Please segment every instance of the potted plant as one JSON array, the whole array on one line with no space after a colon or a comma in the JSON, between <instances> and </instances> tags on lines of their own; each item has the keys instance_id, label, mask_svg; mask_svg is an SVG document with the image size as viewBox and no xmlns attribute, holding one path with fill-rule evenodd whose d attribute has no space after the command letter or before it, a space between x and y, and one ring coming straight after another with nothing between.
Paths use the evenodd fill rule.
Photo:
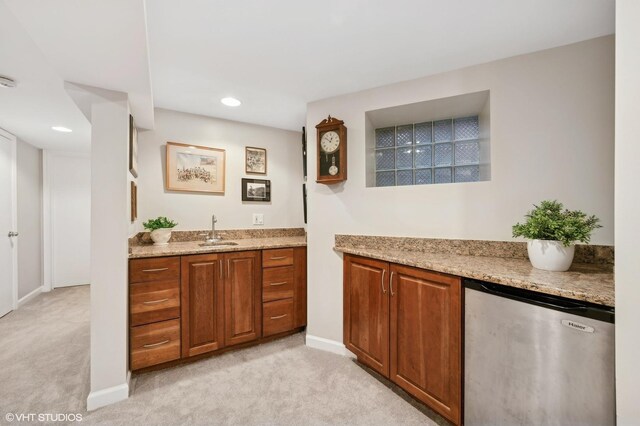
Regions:
<instances>
[{"instance_id":1,"label":"potted plant","mask_svg":"<svg viewBox=\"0 0 640 426\"><path fill-rule=\"evenodd\" d=\"M592 231L597 228L602 228L597 217L588 215L580 211L572 211L565 209L561 202L547 200L542 202L526 215L526 221L522 224L518 223L512 227L513 237L523 237L529 239L527 246L530 261L535 268L550 271L565 271L569 269L573 260L575 249L574 243L578 241L588 245Z\"/></svg>"},{"instance_id":2,"label":"potted plant","mask_svg":"<svg viewBox=\"0 0 640 426\"><path fill-rule=\"evenodd\" d=\"M143 223L144 228L150 231L150 235L152 240L154 241L154 245L167 245L171 237L171 231L173 227L177 226L177 223L164 217L159 217L155 219L150 219L146 222Z\"/></svg>"}]
</instances>

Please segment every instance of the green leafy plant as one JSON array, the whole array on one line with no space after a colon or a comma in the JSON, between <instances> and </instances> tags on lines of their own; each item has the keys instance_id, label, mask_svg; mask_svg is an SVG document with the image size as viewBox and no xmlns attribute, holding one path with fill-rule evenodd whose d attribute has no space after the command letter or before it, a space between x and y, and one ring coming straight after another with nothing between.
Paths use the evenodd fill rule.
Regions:
<instances>
[{"instance_id":1,"label":"green leafy plant","mask_svg":"<svg viewBox=\"0 0 640 426\"><path fill-rule=\"evenodd\" d=\"M541 202L539 206L534 205L534 209L526 214L526 220L524 224L518 223L512 227L513 237L522 237L530 239L549 240L556 240L562 242L564 246L568 246L577 241L587 244L594 229L603 227L599 224L600 220L595 216L590 216L580 211L571 211L564 208L563 204L557 201L546 200Z\"/></svg>"},{"instance_id":2,"label":"green leafy plant","mask_svg":"<svg viewBox=\"0 0 640 426\"><path fill-rule=\"evenodd\" d=\"M150 231L157 230L155 229L172 228L177 226L177 223L164 217L159 217L155 219L150 219L146 222L143 223L144 228Z\"/></svg>"}]
</instances>

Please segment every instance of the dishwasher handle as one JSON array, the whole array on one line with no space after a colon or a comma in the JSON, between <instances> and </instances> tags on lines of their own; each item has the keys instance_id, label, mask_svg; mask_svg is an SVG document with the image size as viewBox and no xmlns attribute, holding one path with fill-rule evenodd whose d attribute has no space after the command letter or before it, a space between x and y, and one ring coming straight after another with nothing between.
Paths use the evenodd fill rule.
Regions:
<instances>
[{"instance_id":1,"label":"dishwasher handle","mask_svg":"<svg viewBox=\"0 0 640 426\"><path fill-rule=\"evenodd\" d=\"M554 310L607 322L614 323L615 315L615 309L604 306L601 306L585 302L568 299L558 296L541 293L534 291L479 281L471 279L465 279L465 287L468 288L497 296Z\"/></svg>"}]
</instances>

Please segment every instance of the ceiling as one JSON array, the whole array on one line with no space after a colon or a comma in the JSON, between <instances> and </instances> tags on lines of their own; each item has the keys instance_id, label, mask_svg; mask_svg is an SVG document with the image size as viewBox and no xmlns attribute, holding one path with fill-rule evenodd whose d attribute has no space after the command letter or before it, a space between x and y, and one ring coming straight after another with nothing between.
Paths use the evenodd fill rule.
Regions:
<instances>
[{"instance_id":1,"label":"ceiling","mask_svg":"<svg viewBox=\"0 0 640 426\"><path fill-rule=\"evenodd\" d=\"M40 148L70 151L88 151L90 147L90 124L65 92L63 81L49 64L45 57L4 3L0 1L0 74L12 77L19 83L15 89L0 89L0 126L24 140ZM60 133L52 130L51 126L62 126L72 129L73 133Z\"/></svg>"},{"instance_id":2,"label":"ceiling","mask_svg":"<svg viewBox=\"0 0 640 426\"><path fill-rule=\"evenodd\" d=\"M206 0L155 0L147 2L148 26L153 89L155 105L166 108L289 129L299 130L304 123L307 102L516 55L614 33L614 0L396 0L392 1L350 0L327 0L314 2L295 0L246 0L240 1ZM244 103L235 109L221 105L219 99L230 94Z\"/></svg>"},{"instance_id":3,"label":"ceiling","mask_svg":"<svg viewBox=\"0 0 640 426\"><path fill-rule=\"evenodd\" d=\"M239 2L216 0L47 0L0 0L0 75L10 75L19 81L18 89L0 89L0 126L37 146L53 149L89 149L89 124L64 91L65 81L128 93L138 126L153 128L153 106L299 131L305 122L306 104L312 101L614 33L614 0L420 0L370 1L362 0L310 2L295 0L244 0ZM229 108L218 102L224 96L234 96L242 101L241 107ZM56 124L74 128L72 134L59 134L49 129Z\"/></svg>"}]
</instances>

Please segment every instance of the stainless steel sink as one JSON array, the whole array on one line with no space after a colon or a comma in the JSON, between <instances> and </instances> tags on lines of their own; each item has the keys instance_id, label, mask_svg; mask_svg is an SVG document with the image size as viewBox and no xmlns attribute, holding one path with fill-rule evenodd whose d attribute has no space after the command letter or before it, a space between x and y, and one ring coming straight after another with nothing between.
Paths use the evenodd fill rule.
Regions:
<instances>
[{"instance_id":1,"label":"stainless steel sink","mask_svg":"<svg viewBox=\"0 0 640 426\"><path fill-rule=\"evenodd\" d=\"M235 246L239 244L237 242L229 241L216 241L214 242L204 242L199 244L200 246L205 247L226 246Z\"/></svg>"}]
</instances>

